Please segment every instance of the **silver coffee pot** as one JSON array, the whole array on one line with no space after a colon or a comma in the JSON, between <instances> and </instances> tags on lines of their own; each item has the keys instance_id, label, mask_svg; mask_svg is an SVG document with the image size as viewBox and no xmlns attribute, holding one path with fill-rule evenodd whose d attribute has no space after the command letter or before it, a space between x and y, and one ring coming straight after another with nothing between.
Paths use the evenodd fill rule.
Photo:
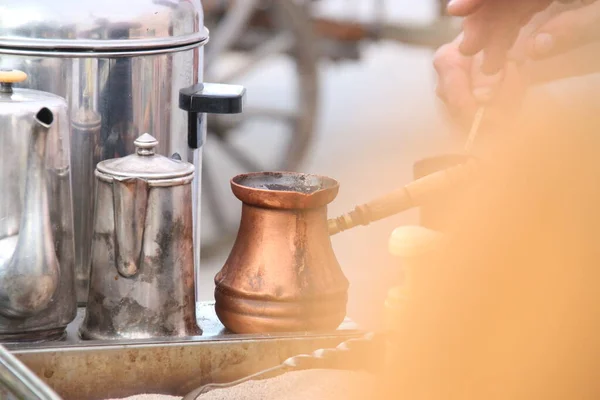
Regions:
<instances>
[{"instance_id":1,"label":"silver coffee pot","mask_svg":"<svg viewBox=\"0 0 600 400\"><path fill-rule=\"evenodd\" d=\"M134 141L136 152L126 157L102 161L96 166L96 201L91 258L90 286L85 319L80 328L80 336L84 339L134 339L195 336L202 333L196 322L195 302L192 201L192 183L195 167L184 161L176 154L169 158L155 153L159 142L149 134L144 134Z\"/></svg>"},{"instance_id":2,"label":"silver coffee pot","mask_svg":"<svg viewBox=\"0 0 600 400\"><path fill-rule=\"evenodd\" d=\"M66 100L53 94L31 90L13 88L14 84L24 82L28 76L20 71L0 70L0 176L0 229L0 341L37 341L59 339L64 335L66 326L76 317L76 300L74 278L74 251L69 152L70 128Z\"/></svg>"}]
</instances>

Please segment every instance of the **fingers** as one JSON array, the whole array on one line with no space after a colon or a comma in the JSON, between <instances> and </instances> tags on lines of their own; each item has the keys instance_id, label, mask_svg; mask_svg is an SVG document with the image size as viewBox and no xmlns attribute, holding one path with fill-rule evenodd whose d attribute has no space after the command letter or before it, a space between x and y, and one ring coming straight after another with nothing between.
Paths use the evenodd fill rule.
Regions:
<instances>
[{"instance_id":1,"label":"fingers","mask_svg":"<svg viewBox=\"0 0 600 400\"><path fill-rule=\"evenodd\" d=\"M525 71L525 68L513 62L508 62L503 69L503 73L497 86L494 91L494 95L489 102L489 105L497 109L508 118L513 117L520 107L529 83L528 75Z\"/></svg>"},{"instance_id":2,"label":"fingers","mask_svg":"<svg viewBox=\"0 0 600 400\"><path fill-rule=\"evenodd\" d=\"M488 75L481 72L481 66L484 61L483 54L479 54L475 57L466 57L461 54L456 43L444 46L436 54L434 65L439 75L437 91L438 97L444 102L446 111L453 120L464 129L468 129L477 110L483 105L487 106L486 120L497 126L503 126L515 116L518 112L528 86L527 76L524 72L525 68L517 63L507 63L501 71L494 75Z\"/></svg>"},{"instance_id":3,"label":"fingers","mask_svg":"<svg viewBox=\"0 0 600 400\"><path fill-rule=\"evenodd\" d=\"M464 17L472 14L479 10L484 5L488 5L494 2L499 3L504 0L450 0L447 7L448 15L459 17ZM530 0L521 0L523 1L527 1L535 6L543 7L552 1ZM578 1L578 0L556 0L561 3L572 3ZM590 4L597 0L579 0L584 4Z\"/></svg>"},{"instance_id":4,"label":"fingers","mask_svg":"<svg viewBox=\"0 0 600 400\"><path fill-rule=\"evenodd\" d=\"M463 17L471 14L478 10L487 0L451 0L448 5L447 10L450 15L453 16Z\"/></svg>"},{"instance_id":5,"label":"fingers","mask_svg":"<svg viewBox=\"0 0 600 400\"><path fill-rule=\"evenodd\" d=\"M496 132L502 134L509 130L512 123L517 120L528 85L524 68L513 62L507 62L500 72L492 76L482 73L479 67L484 60L481 56L478 61L473 63L472 84L472 92L478 106L485 106L485 118L482 122L482 127L487 133ZM471 112L469 116L464 115L465 121L465 126L471 126L475 113Z\"/></svg>"},{"instance_id":6,"label":"fingers","mask_svg":"<svg viewBox=\"0 0 600 400\"><path fill-rule=\"evenodd\" d=\"M509 29L507 30L496 30L495 33L494 40L485 47L483 51L484 56L482 65L481 66L481 71L486 74L491 75L496 75L501 71L505 64L509 53L518 36L518 30L513 30Z\"/></svg>"},{"instance_id":7,"label":"fingers","mask_svg":"<svg viewBox=\"0 0 600 400\"><path fill-rule=\"evenodd\" d=\"M488 24L492 21L488 21L482 13L476 13L473 17L463 19L463 37L460 46L460 51L466 56L473 56L482 50L486 45L490 36L487 31Z\"/></svg>"},{"instance_id":8,"label":"fingers","mask_svg":"<svg viewBox=\"0 0 600 400\"><path fill-rule=\"evenodd\" d=\"M489 75L494 75L500 72L506 61L508 54L517 38L519 30L510 28L506 29L501 27L490 32L486 32L488 28L481 29L482 25L492 26L494 21L484 24L485 20L481 19L475 20L465 20L464 29L464 38L460 46L460 51L466 56L473 56L483 51L483 61L480 67L482 72ZM488 33L485 36L482 32Z\"/></svg>"},{"instance_id":9,"label":"fingers","mask_svg":"<svg viewBox=\"0 0 600 400\"><path fill-rule=\"evenodd\" d=\"M487 0L486 5L464 19L463 24L464 39L460 47L461 52L465 55L470 56L477 54L483 50L485 55L485 61L482 66L483 72L492 75L498 73L506 62L507 55L517 38L521 27L521 22L507 6L507 5ZM528 11L526 15L532 15Z\"/></svg>"},{"instance_id":10,"label":"fingers","mask_svg":"<svg viewBox=\"0 0 600 400\"><path fill-rule=\"evenodd\" d=\"M546 23L538 29L529 46L531 58L542 59L558 55L596 41L600 41L600 2L588 0L588 5L558 15Z\"/></svg>"},{"instance_id":11,"label":"fingers","mask_svg":"<svg viewBox=\"0 0 600 400\"><path fill-rule=\"evenodd\" d=\"M471 91L471 66L472 62L471 58L463 56L458 49L458 45L460 38L458 41L445 45L437 51L434 60L434 66L438 74L438 84L436 92L439 98L445 103L447 110L455 121L462 125L466 124L470 120L477 109L478 105Z\"/></svg>"},{"instance_id":12,"label":"fingers","mask_svg":"<svg viewBox=\"0 0 600 400\"><path fill-rule=\"evenodd\" d=\"M504 70L502 69L494 74L487 74L482 72L482 67L486 61L484 55L480 52L473 60L470 73L471 81L471 91L475 100L479 103L482 104L490 103L495 96L495 95L499 90L504 80Z\"/></svg>"},{"instance_id":13,"label":"fingers","mask_svg":"<svg viewBox=\"0 0 600 400\"><path fill-rule=\"evenodd\" d=\"M463 24L464 39L460 46L461 52L467 56L475 55L483 50L485 55L485 61L482 67L483 72L489 74L496 74L504 65L510 51L519 35L521 28L529 22L532 17L549 6L554 0L456 0L457 4L453 2L448 7L455 11L455 15L466 15Z\"/></svg>"}]
</instances>

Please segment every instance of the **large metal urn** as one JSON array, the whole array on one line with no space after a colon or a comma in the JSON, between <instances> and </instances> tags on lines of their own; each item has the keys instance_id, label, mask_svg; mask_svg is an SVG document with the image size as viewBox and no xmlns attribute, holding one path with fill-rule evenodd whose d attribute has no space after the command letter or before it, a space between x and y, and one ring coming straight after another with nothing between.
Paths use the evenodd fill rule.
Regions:
<instances>
[{"instance_id":1,"label":"large metal urn","mask_svg":"<svg viewBox=\"0 0 600 400\"><path fill-rule=\"evenodd\" d=\"M94 172L96 164L103 160L125 156L135 152L133 145L136 138L146 132L154 132L159 143L156 152L170 157L176 154L184 161L194 163L197 173L193 183L195 267L199 268L201 147L206 134L204 113L227 113L240 112L243 88L222 85L202 85L203 46L209 41L200 0L3 0L0 4L0 68L21 69L30 76L23 86L53 93L68 99L72 129L71 152L78 302L86 302L93 226Z\"/></svg>"}]
</instances>

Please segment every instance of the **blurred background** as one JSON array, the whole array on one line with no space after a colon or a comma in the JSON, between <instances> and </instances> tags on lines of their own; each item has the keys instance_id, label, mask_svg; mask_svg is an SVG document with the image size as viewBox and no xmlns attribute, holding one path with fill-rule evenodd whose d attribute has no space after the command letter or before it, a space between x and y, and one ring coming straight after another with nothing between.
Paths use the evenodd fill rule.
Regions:
<instances>
[{"instance_id":1,"label":"blurred background","mask_svg":"<svg viewBox=\"0 0 600 400\"><path fill-rule=\"evenodd\" d=\"M458 144L435 97L436 78L432 63L434 49L453 38L458 29L455 22L443 16L444 0L319 0L311 1L281 0L264 3L254 0L234 1L204 1L207 25L211 30L211 41L207 47L205 80L243 84L247 89L247 109L242 117L218 117L210 120L203 171L201 291L206 297L199 300L212 300L215 275L225 262L235 238L242 204L230 192L229 179L239 173L266 170L291 170L330 176L340 182L341 188L337 200L329 206L329 217L336 216L408 182L412 177L413 163L421 158L452 150ZM332 240L337 257L350 283L348 315L364 328L375 329L379 326L387 289L398 279L397 266L387 250L388 237L396 226L417 222L417 212L409 213L337 235Z\"/></svg>"}]
</instances>

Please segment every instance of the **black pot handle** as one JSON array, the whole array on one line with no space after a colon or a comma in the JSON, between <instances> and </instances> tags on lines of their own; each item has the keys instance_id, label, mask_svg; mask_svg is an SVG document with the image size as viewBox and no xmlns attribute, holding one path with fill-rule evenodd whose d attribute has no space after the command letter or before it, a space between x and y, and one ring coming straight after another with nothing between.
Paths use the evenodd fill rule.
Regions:
<instances>
[{"instance_id":1,"label":"black pot handle","mask_svg":"<svg viewBox=\"0 0 600 400\"><path fill-rule=\"evenodd\" d=\"M242 113L246 90L243 86L223 84L205 83L199 83L192 86L180 90L179 99L179 108L188 113L188 146L193 149L200 148L203 143L203 139L199 132L199 126L201 122L202 114L235 114Z\"/></svg>"}]
</instances>

